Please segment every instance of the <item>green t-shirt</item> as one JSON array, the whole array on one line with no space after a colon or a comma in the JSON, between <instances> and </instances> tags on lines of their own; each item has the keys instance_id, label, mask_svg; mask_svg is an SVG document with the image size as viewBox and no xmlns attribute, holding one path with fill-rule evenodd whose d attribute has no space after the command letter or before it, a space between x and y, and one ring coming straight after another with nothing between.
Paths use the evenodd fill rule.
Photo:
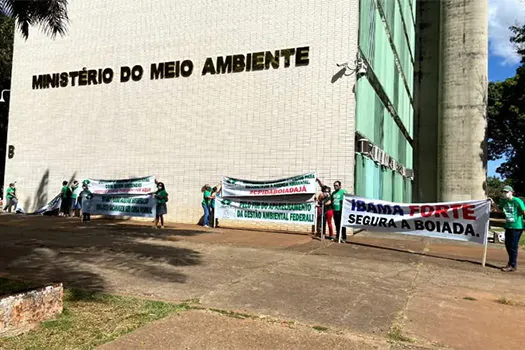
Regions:
<instances>
[{"instance_id":1,"label":"green t-shirt","mask_svg":"<svg viewBox=\"0 0 525 350\"><path fill-rule=\"evenodd\" d=\"M342 205L344 197L345 191L346 190L341 189L336 192L332 193L331 197L332 199L333 210L336 211L341 211L342 209Z\"/></svg>"},{"instance_id":2,"label":"green t-shirt","mask_svg":"<svg viewBox=\"0 0 525 350\"><path fill-rule=\"evenodd\" d=\"M207 191L204 191L202 204L209 206L211 205L211 200L210 195L211 197L211 191L209 190L205 190Z\"/></svg>"},{"instance_id":3,"label":"green t-shirt","mask_svg":"<svg viewBox=\"0 0 525 350\"><path fill-rule=\"evenodd\" d=\"M505 199L500 202L500 207L504 213L506 218L505 228L512 229L523 229L523 213L525 210L525 205L521 199L514 196L511 200Z\"/></svg>"},{"instance_id":4,"label":"green t-shirt","mask_svg":"<svg viewBox=\"0 0 525 350\"><path fill-rule=\"evenodd\" d=\"M168 194L165 189L161 190L156 192L156 196L157 204L165 204L168 196Z\"/></svg>"},{"instance_id":5,"label":"green t-shirt","mask_svg":"<svg viewBox=\"0 0 525 350\"><path fill-rule=\"evenodd\" d=\"M66 185L67 186L63 186L61 191L62 195L62 198L68 198L67 195L69 187Z\"/></svg>"},{"instance_id":6,"label":"green t-shirt","mask_svg":"<svg viewBox=\"0 0 525 350\"><path fill-rule=\"evenodd\" d=\"M72 191L72 198L75 199L77 198L79 194L82 190L82 189L78 184L75 186L73 186L71 187Z\"/></svg>"},{"instance_id":7,"label":"green t-shirt","mask_svg":"<svg viewBox=\"0 0 525 350\"><path fill-rule=\"evenodd\" d=\"M14 188L8 187L6 192L6 197L7 199L11 199L15 197L15 193L16 189Z\"/></svg>"},{"instance_id":8,"label":"green t-shirt","mask_svg":"<svg viewBox=\"0 0 525 350\"><path fill-rule=\"evenodd\" d=\"M324 211L326 212L333 209L333 202L332 202L329 204L326 203L332 200L331 197L326 197L323 199L324 205Z\"/></svg>"}]
</instances>

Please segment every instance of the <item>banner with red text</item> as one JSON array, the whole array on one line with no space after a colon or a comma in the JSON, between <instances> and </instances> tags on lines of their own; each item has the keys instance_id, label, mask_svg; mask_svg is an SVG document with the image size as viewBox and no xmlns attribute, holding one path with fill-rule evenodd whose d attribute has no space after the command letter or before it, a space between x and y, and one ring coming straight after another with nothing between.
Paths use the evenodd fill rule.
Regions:
<instances>
[{"instance_id":1,"label":"banner with red text","mask_svg":"<svg viewBox=\"0 0 525 350\"><path fill-rule=\"evenodd\" d=\"M147 177L128 179L111 180L89 179L83 181L88 184L89 190L94 194L104 194L119 195L123 194L130 195L142 195L151 193L156 191L155 176L149 176Z\"/></svg>"},{"instance_id":2,"label":"banner with red text","mask_svg":"<svg viewBox=\"0 0 525 350\"><path fill-rule=\"evenodd\" d=\"M227 198L231 197L236 198L242 197L243 198L251 197L255 198L262 197L287 196L297 195L308 196L313 196L316 191L316 176L314 172L306 174L277 180L259 181L244 180L228 177L224 177L222 181L222 197Z\"/></svg>"},{"instance_id":3,"label":"banner with red text","mask_svg":"<svg viewBox=\"0 0 525 350\"><path fill-rule=\"evenodd\" d=\"M450 239L475 242L485 244L487 237L488 225L490 217L490 202L486 200L440 203L416 203L410 204L396 203L353 196L345 196L342 214L342 226L381 232L393 232L437 238Z\"/></svg>"}]
</instances>

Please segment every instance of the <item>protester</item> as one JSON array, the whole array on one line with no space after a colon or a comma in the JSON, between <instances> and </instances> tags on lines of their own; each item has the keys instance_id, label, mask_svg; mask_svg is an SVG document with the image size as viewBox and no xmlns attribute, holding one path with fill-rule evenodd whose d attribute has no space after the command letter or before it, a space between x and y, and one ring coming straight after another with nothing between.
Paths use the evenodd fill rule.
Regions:
<instances>
[{"instance_id":1,"label":"protester","mask_svg":"<svg viewBox=\"0 0 525 350\"><path fill-rule=\"evenodd\" d=\"M323 209L324 193L322 189L320 192L315 195L316 209L317 214L316 218L316 222L315 233L320 236L322 235L323 225L322 220L323 222Z\"/></svg>"},{"instance_id":2,"label":"protester","mask_svg":"<svg viewBox=\"0 0 525 350\"><path fill-rule=\"evenodd\" d=\"M157 228L164 228L164 222L163 215L167 214L167 207L166 203L168 202L168 194L165 189L164 183L158 181L157 186L157 190L154 196L155 196L157 202L156 207L156 217L153 225ZM158 225L160 221L160 226Z\"/></svg>"},{"instance_id":3,"label":"protester","mask_svg":"<svg viewBox=\"0 0 525 350\"><path fill-rule=\"evenodd\" d=\"M341 181L334 181L333 187L334 185L334 191L331 195L331 202L333 209L333 218L335 221L336 231L336 235L335 240L339 242L339 236L341 233L341 238L342 242L346 242L347 236L346 231L346 227L341 227L342 212L344 196L346 192L341 185ZM325 186L320 179L316 179L321 187L321 188L325 187Z\"/></svg>"},{"instance_id":4,"label":"protester","mask_svg":"<svg viewBox=\"0 0 525 350\"><path fill-rule=\"evenodd\" d=\"M203 199L201 203L203 208L204 213L203 220L203 226L205 227L209 227L210 213L212 188L208 183L201 188L201 192L203 192Z\"/></svg>"},{"instance_id":5,"label":"protester","mask_svg":"<svg viewBox=\"0 0 525 350\"><path fill-rule=\"evenodd\" d=\"M218 194L218 187L216 186L214 187L213 187L210 198L211 198L210 211L210 217L212 218L212 222L216 223L215 224L214 227L218 227L218 219L216 218L215 211L215 201L216 197Z\"/></svg>"},{"instance_id":6,"label":"protester","mask_svg":"<svg viewBox=\"0 0 525 350\"><path fill-rule=\"evenodd\" d=\"M74 180L73 184L71 188L72 192L72 196L71 200L72 202L72 206L73 216L78 217L80 217L80 213L81 205L78 200L79 193L82 191L82 188L77 180Z\"/></svg>"},{"instance_id":7,"label":"protester","mask_svg":"<svg viewBox=\"0 0 525 350\"><path fill-rule=\"evenodd\" d=\"M86 210L88 206L83 206L83 202L84 203L86 199L90 199L92 197L92 193L89 190L88 185L85 181L82 185L82 191L79 193L77 201L78 206L82 209L82 216L81 220L85 222L86 221L90 221L90 214L88 210Z\"/></svg>"},{"instance_id":8,"label":"protester","mask_svg":"<svg viewBox=\"0 0 525 350\"><path fill-rule=\"evenodd\" d=\"M519 243L523 230L523 219L525 212L525 205L521 199L514 196L514 189L508 185L503 188L505 198L500 201L499 206L506 218L505 229L505 244L509 259L507 265L501 269L506 272L512 272L517 270L517 262L519 247Z\"/></svg>"},{"instance_id":9,"label":"protester","mask_svg":"<svg viewBox=\"0 0 525 350\"><path fill-rule=\"evenodd\" d=\"M327 231L326 230L326 225L328 225L329 231L329 237L330 239L334 239L334 235L332 222L334 213L333 208L331 194L331 188L327 186L326 185L323 189L324 216L323 217L323 232Z\"/></svg>"},{"instance_id":10,"label":"protester","mask_svg":"<svg viewBox=\"0 0 525 350\"><path fill-rule=\"evenodd\" d=\"M71 214L71 203L72 193L71 189L68 185L68 181L63 181L61 190L60 194L61 198L61 212L63 216L69 217Z\"/></svg>"},{"instance_id":11,"label":"protester","mask_svg":"<svg viewBox=\"0 0 525 350\"><path fill-rule=\"evenodd\" d=\"M6 191L6 204L4 208L4 211L11 213L11 209L14 205L14 209L16 213L16 211L18 202L18 199L16 195L16 191L15 184L10 182L9 186Z\"/></svg>"}]
</instances>

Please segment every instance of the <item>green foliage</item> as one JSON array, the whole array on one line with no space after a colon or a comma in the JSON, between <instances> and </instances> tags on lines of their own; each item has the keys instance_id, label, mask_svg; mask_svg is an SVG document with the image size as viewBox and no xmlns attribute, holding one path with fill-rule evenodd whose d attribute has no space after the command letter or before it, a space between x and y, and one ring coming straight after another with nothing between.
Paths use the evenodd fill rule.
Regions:
<instances>
[{"instance_id":1,"label":"green foliage","mask_svg":"<svg viewBox=\"0 0 525 350\"><path fill-rule=\"evenodd\" d=\"M512 185L511 181L509 180L503 181L500 179L496 177L488 177L487 180L487 193L488 197L492 198L496 204L500 202L500 200L502 200L504 196L502 192L503 187L506 185Z\"/></svg>"},{"instance_id":2,"label":"green foliage","mask_svg":"<svg viewBox=\"0 0 525 350\"><path fill-rule=\"evenodd\" d=\"M525 26L522 27L510 27L515 36L510 40L516 44L517 51L522 55L522 63L513 77L501 82L490 82L488 88L488 104L487 108L488 122L488 151L489 159L494 160L503 157L507 160L496 171L505 178L511 180L516 193L525 194L525 74Z\"/></svg>"},{"instance_id":3,"label":"green foliage","mask_svg":"<svg viewBox=\"0 0 525 350\"><path fill-rule=\"evenodd\" d=\"M17 27L20 31L23 37L27 39L29 35L29 27L33 26L37 26L46 34L53 38L58 34L63 36L66 32L67 24L69 21L67 11L68 0L0 0L0 14L6 15L14 19Z\"/></svg>"}]
</instances>

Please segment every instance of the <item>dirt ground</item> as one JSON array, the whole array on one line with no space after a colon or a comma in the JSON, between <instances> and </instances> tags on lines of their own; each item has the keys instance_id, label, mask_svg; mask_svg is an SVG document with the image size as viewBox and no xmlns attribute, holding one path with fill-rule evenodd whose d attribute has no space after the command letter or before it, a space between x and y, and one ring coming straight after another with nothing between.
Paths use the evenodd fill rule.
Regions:
<instances>
[{"instance_id":1,"label":"dirt ground","mask_svg":"<svg viewBox=\"0 0 525 350\"><path fill-rule=\"evenodd\" d=\"M525 268L515 273L502 273L496 268L506 263L506 254L502 246L490 244L486 269L480 267L483 246L402 235L363 233L351 237L349 245L324 242L305 235L220 228L207 230L194 225L171 224L164 230L154 230L147 222L95 220L85 225L74 219L35 216L0 215L0 276L24 279L33 283L64 282L66 286L178 302L194 298L202 309L185 312L154 323L104 346L105 349L158 349L242 348L419 349L522 349L525 341ZM525 263L524 250L520 262ZM237 313L249 317L236 317Z\"/></svg>"}]
</instances>

